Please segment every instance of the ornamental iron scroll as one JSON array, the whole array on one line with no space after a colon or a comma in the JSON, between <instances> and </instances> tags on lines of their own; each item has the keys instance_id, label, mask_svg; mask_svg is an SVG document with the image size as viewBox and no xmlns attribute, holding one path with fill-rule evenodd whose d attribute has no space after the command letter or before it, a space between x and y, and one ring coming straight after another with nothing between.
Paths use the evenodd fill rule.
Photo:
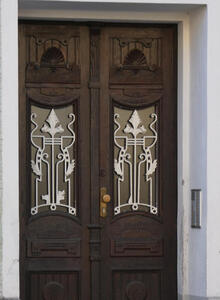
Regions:
<instances>
[{"instance_id":1,"label":"ornamental iron scroll","mask_svg":"<svg viewBox=\"0 0 220 300\"><path fill-rule=\"evenodd\" d=\"M40 119L41 112L38 114L34 112L31 113L31 122L33 126L31 133L31 138L32 150L31 159L32 175L32 184L34 187L34 200L32 203L31 214L35 215L40 211L38 210L48 209L52 211L60 210L66 211L72 215L76 215L76 201L73 196L73 174L75 170L75 160L73 157L73 147L75 143L75 133L73 130L73 125L75 121L75 113L68 113L68 117L64 117L68 120L62 125L54 109L51 109L46 119L40 122L43 124L40 127L36 120L39 116Z\"/></svg>"},{"instance_id":2,"label":"ornamental iron scroll","mask_svg":"<svg viewBox=\"0 0 220 300\"><path fill-rule=\"evenodd\" d=\"M134 110L130 116L130 111L116 108L114 116L115 129L114 134L114 143L115 147L114 152L115 160L114 158L115 186L115 203L114 214L116 215L122 212L129 211L136 211L140 210L149 211L151 214L158 215L158 207L156 191L156 175L157 161L156 157L157 151L155 145L157 143L158 135L154 125L157 121L157 115L154 110L154 108L149 110L148 109L139 111ZM140 112L143 117L148 113L147 120L148 130L147 130L140 117Z\"/></svg>"}]
</instances>

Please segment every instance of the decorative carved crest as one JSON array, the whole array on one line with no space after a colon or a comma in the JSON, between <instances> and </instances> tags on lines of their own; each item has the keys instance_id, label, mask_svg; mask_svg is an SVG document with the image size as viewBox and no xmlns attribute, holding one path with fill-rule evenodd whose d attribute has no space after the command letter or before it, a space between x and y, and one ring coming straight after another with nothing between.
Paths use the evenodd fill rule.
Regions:
<instances>
[{"instance_id":1,"label":"decorative carved crest","mask_svg":"<svg viewBox=\"0 0 220 300\"><path fill-rule=\"evenodd\" d=\"M44 34L41 38L39 32L39 36L30 36L27 38L28 48L29 49L27 65L26 81L33 83L76 83L80 82L80 59L79 51L80 45L78 36L70 36L66 39L61 37L57 38L50 39L45 37Z\"/></svg>"},{"instance_id":2,"label":"decorative carved crest","mask_svg":"<svg viewBox=\"0 0 220 300\"><path fill-rule=\"evenodd\" d=\"M141 84L151 82L153 77L154 82L160 84L162 79L161 60L161 56L162 42L161 38L130 38L126 39L120 38L111 38L111 48L112 53L111 57L110 78L110 82L114 84Z\"/></svg>"},{"instance_id":3,"label":"decorative carved crest","mask_svg":"<svg viewBox=\"0 0 220 300\"><path fill-rule=\"evenodd\" d=\"M44 53L41 58L41 65L45 65L56 66L63 65L65 64L65 60L63 55L61 51L56 47L50 47L52 48L48 48Z\"/></svg>"},{"instance_id":4,"label":"decorative carved crest","mask_svg":"<svg viewBox=\"0 0 220 300\"><path fill-rule=\"evenodd\" d=\"M123 65L125 65L130 66L128 65L137 66L146 66L147 64L146 58L144 54L140 50L136 49L134 49L130 51L129 52L125 58Z\"/></svg>"}]
</instances>

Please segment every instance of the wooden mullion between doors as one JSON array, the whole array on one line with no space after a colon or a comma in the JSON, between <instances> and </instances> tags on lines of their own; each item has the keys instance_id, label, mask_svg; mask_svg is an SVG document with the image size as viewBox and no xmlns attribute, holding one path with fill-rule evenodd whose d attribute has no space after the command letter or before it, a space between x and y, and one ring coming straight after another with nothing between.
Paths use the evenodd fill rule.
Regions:
<instances>
[{"instance_id":1,"label":"wooden mullion between doors","mask_svg":"<svg viewBox=\"0 0 220 300\"><path fill-rule=\"evenodd\" d=\"M109 90L109 63L110 59L109 42L109 35L108 28L102 28L100 39L100 49L102 50L100 56L101 62L100 71L101 75L100 86L100 171L101 169L100 183L101 187L106 187L107 194L111 195L111 200L107 207L107 216L101 220L103 225L103 229L101 239L102 243L101 247L102 251L101 272L101 299L105 299L108 294L108 299L112 299L112 292L113 288L112 281L112 275L109 270L110 266L108 263L109 247L109 237L106 230L109 226L112 214L112 205L113 192L111 188L112 167L111 169L112 158L111 135L110 133L113 125L111 119L112 119L111 112L111 104Z\"/></svg>"},{"instance_id":2,"label":"wooden mullion between doors","mask_svg":"<svg viewBox=\"0 0 220 300\"><path fill-rule=\"evenodd\" d=\"M99 118L100 94L100 29L91 27L90 32L90 80L89 84L90 92L90 99L91 121L91 136L90 140L91 148L91 213L91 224L88 226L90 231L90 250L91 272L91 300L101 300L100 295L100 273L101 251L101 227L99 221L99 176L100 172L99 167Z\"/></svg>"},{"instance_id":3,"label":"wooden mullion between doors","mask_svg":"<svg viewBox=\"0 0 220 300\"><path fill-rule=\"evenodd\" d=\"M80 191L78 199L80 203L79 204L79 212L82 224L83 229L82 234L82 250L81 259L82 257L81 266L81 280L79 281L81 286L81 292L79 298L83 300L90 299L91 287L89 283L91 279L90 268L90 264L88 259L89 255L89 234L88 230L87 225L90 221L90 212L89 214L91 202L89 201L90 197L90 172L91 174L90 165L91 165L89 153L90 153L90 101L88 85L89 75L89 29L85 26L80 26L80 50L81 72L81 79L80 98L78 114L80 131L79 134L80 139L79 142L80 148L78 149L79 153L80 166L79 183L78 189Z\"/></svg>"}]
</instances>

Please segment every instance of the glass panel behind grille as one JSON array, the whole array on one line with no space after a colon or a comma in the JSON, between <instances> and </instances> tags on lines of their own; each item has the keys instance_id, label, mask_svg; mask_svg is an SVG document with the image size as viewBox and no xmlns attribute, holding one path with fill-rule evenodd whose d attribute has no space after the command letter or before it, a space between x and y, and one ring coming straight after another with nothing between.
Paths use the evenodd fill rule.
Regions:
<instances>
[{"instance_id":1,"label":"glass panel behind grille","mask_svg":"<svg viewBox=\"0 0 220 300\"><path fill-rule=\"evenodd\" d=\"M136 211L145 211L157 215L158 211L157 178L158 148L157 144L158 138L156 106L152 106L147 108L130 110L116 107L114 107L114 214L116 215L123 212Z\"/></svg>"},{"instance_id":2,"label":"glass panel behind grille","mask_svg":"<svg viewBox=\"0 0 220 300\"><path fill-rule=\"evenodd\" d=\"M59 211L66 212L73 215L76 215L76 186L75 182L76 178L76 120L73 104L63 108L47 109L31 105L31 167L32 171L31 176L31 214L34 215L39 212L48 211Z\"/></svg>"}]
</instances>

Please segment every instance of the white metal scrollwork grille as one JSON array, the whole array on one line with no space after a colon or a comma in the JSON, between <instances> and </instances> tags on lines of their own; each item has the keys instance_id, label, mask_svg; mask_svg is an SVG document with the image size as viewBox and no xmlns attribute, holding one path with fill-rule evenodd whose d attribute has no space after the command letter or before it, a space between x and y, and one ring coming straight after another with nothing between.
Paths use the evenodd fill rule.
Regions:
<instances>
[{"instance_id":1,"label":"white metal scrollwork grille","mask_svg":"<svg viewBox=\"0 0 220 300\"><path fill-rule=\"evenodd\" d=\"M35 199L31 209L31 214L34 215L38 213L40 209L45 208L55 211L61 208L66 209L69 214L76 215L76 201L73 196L71 190L73 186L73 173L75 169L75 160L72 156L73 152L71 151L76 139L73 129L73 125L75 121L75 117L74 113L69 113L68 116L69 122L63 126L60 122L54 109L51 109L48 116L40 128L36 121L37 117L38 117L36 113L31 113L31 121L33 125L33 128L31 132L31 140L32 148L36 149L32 155L31 165L34 176L34 181ZM40 188L40 184L45 186L43 190L47 193L42 195L42 191ZM68 135L61 135L65 132Z\"/></svg>"},{"instance_id":2,"label":"white metal scrollwork grille","mask_svg":"<svg viewBox=\"0 0 220 300\"><path fill-rule=\"evenodd\" d=\"M158 207L157 198L153 189L153 184L155 188L155 171L157 167L157 160L155 157L156 152L155 147L158 137L157 133L154 127L157 120L157 114L152 111L148 117L148 126L142 125L142 121L137 110L134 110L131 115L128 110L126 115L129 119L122 123L122 119L119 114L123 114L127 110L117 109L114 115L115 130L114 132L115 158L114 162L115 182L115 203L114 214L116 215L124 211L130 211L145 210L155 215L158 214ZM127 195L121 190L126 188L128 191ZM148 187L143 187L146 183ZM120 125L124 123L123 127Z\"/></svg>"}]
</instances>

